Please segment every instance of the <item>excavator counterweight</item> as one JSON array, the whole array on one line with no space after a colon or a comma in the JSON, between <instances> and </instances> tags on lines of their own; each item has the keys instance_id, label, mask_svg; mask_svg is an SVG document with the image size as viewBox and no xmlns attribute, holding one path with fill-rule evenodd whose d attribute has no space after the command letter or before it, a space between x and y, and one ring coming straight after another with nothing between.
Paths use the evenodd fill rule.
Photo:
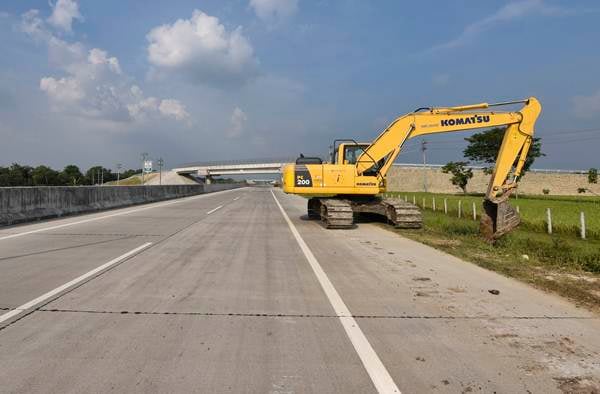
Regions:
<instances>
[{"instance_id":1,"label":"excavator counterweight","mask_svg":"<svg viewBox=\"0 0 600 394\"><path fill-rule=\"evenodd\" d=\"M502 142L484 201L480 227L481 233L487 240L494 241L519 225L519 215L508 203L508 198L515 189L533 139L535 123L541 111L541 105L535 97L524 100L492 104L485 103L452 107L422 108L398 118L393 122L371 143L359 143L353 140L334 140L331 161L325 163L319 158L301 156L295 163L283 167L283 191L309 198L308 211L309 218L320 218L328 228L352 228L354 215L361 213L369 213L382 216L397 227L410 228L420 228L422 223L420 211L415 205L398 199L384 199L377 196L386 191L388 171L408 139L423 135L455 132L494 127L506 127ZM509 112L489 111L489 107L524 104L519 111Z\"/></svg>"}]
</instances>

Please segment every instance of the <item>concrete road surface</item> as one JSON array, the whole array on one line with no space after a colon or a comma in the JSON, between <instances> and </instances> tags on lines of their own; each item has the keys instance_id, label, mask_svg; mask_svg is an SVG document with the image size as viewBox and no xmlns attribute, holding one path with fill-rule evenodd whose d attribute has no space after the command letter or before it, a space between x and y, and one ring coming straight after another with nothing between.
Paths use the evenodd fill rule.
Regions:
<instances>
[{"instance_id":1,"label":"concrete road surface","mask_svg":"<svg viewBox=\"0 0 600 394\"><path fill-rule=\"evenodd\" d=\"M2 229L0 239L0 392L17 393L113 392L282 393L460 392L513 393L598 392L600 377L600 321L598 316L558 298L396 235L375 224L360 224L353 230L328 230L304 217L306 201L269 188L249 188Z\"/></svg>"}]
</instances>

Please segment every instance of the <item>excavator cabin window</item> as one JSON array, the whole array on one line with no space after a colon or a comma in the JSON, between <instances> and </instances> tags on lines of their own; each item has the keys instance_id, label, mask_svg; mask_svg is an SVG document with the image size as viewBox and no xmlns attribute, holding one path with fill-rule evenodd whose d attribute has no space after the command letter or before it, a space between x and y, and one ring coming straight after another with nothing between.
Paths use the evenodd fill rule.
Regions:
<instances>
[{"instance_id":1,"label":"excavator cabin window","mask_svg":"<svg viewBox=\"0 0 600 394\"><path fill-rule=\"evenodd\" d=\"M344 164L356 164L356 163L358 159L364 151L365 146L355 145L345 145L344 148Z\"/></svg>"}]
</instances>

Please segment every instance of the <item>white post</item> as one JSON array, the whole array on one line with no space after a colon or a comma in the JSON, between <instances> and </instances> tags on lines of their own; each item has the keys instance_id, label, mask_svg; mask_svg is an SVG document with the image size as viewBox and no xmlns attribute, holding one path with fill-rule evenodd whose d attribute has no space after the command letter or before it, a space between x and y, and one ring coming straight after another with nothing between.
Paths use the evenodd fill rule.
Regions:
<instances>
[{"instance_id":1,"label":"white post","mask_svg":"<svg viewBox=\"0 0 600 394\"><path fill-rule=\"evenodd\" d=\"M422 208L425 209L426 207L426 201L425 197L423 197L422 202Z\"/></svg>"},{"instance_id":2,"label":"white post","mask_svg":"<svg viewBox=\"0 0 600 394\"><path fill-rule=\"evenodd\" d=\"M473 220L475 220L476 222L477 218L476 206L475 202L472 203L473 215Z\"/></svg>"},{"instance_id":3,"label":"white post","mask_svg":"<svg viewBox=\"0 0 600 394\"><path fill-rule=\"evenodd\" d=\"M408 196L407 195L403 196L406 198L404 198L405 202L408 202Z\"/></svg>"},{"instance_id":4,"label":"white post","mask_svg":"<svg viewBox=\"0 0 600 394\"><path fill-rule=\"evenodd\" d=\"M586 232L585 219L585 215L583 211L581 211L580 214L580 225L581 237L582 239L586 239Z\"/></svg>"},{"instance_id":5,"label":"white post","mask_svg":"<svg viewBox=\"0 0 600 394\"><path fill-rule=\"evenodd\" d=\"M516 209L517 213L520 213L520 208L517 204Z\"/></svg>"},{"instance_id":6,"label":"white post","mask_svg":"<svg viewBox=\"0 0 600 394\"><path fill-rule=\"evenodd\" d=\"M433 211L436 211L436 201L434 196L432 199L432 207Z\"/></svg>"},{"instance_id":7,"label":"white post","mask_svg":"<svg viewBox=\"0 0 600 394\"><path fill-rule=\"evenodd\" d=\"M447 216L448 213L447 200L448 199L444 198L444 212Z\"/></svg>"},{"instance_id":8,"label":"white post","mask_svg":"<svg viewBox=\"0 0 600 394\"><path fill-rule=\"evenodd\" d=\"M413 195L413 205L416 205L416 197L417 196Z\"/></svg>"},{"instance_id":9,"label":"white post","mask_svg":"<svg viewBox=\"0 0 600 394\"><path fill-rule=\"evenodd\" d=\"M461 218L462 214L462 200L459 200L458 203L458 218Z\"/></svg>"},{"instance_id":10,"label":"white post","mask_svg":"<svg viewBox=\"0 0 600 394\"><path fill-rule=\"evenodd\" d=\"M551 209L549 208L547 208L547 228L548 234L552 234L552 224Z\"/></svg>"}]
</instances>

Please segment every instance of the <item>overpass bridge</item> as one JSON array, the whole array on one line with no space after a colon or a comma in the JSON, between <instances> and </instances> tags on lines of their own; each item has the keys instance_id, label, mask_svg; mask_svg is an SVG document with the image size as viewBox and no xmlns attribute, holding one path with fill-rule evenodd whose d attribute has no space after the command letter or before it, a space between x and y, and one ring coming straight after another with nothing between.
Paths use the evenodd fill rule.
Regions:
<instances>
[{"instance_id":1,"label":"overpass bridge","mask_svg":"<svg viewBox=\"0 0 600 394\"><path fill-rule=\"evenodd\" d=\"M195 176L206 179L207 184L211 182L212 177L228 175L243 175L266 174L280 174L282 166L288 163L293 163L295 158L286 157L288 158L268 159L253 159L225 161L197 162L184 164L177 168L174 168L173 171L181 175Z\"/></svg>"}]
</instances>

